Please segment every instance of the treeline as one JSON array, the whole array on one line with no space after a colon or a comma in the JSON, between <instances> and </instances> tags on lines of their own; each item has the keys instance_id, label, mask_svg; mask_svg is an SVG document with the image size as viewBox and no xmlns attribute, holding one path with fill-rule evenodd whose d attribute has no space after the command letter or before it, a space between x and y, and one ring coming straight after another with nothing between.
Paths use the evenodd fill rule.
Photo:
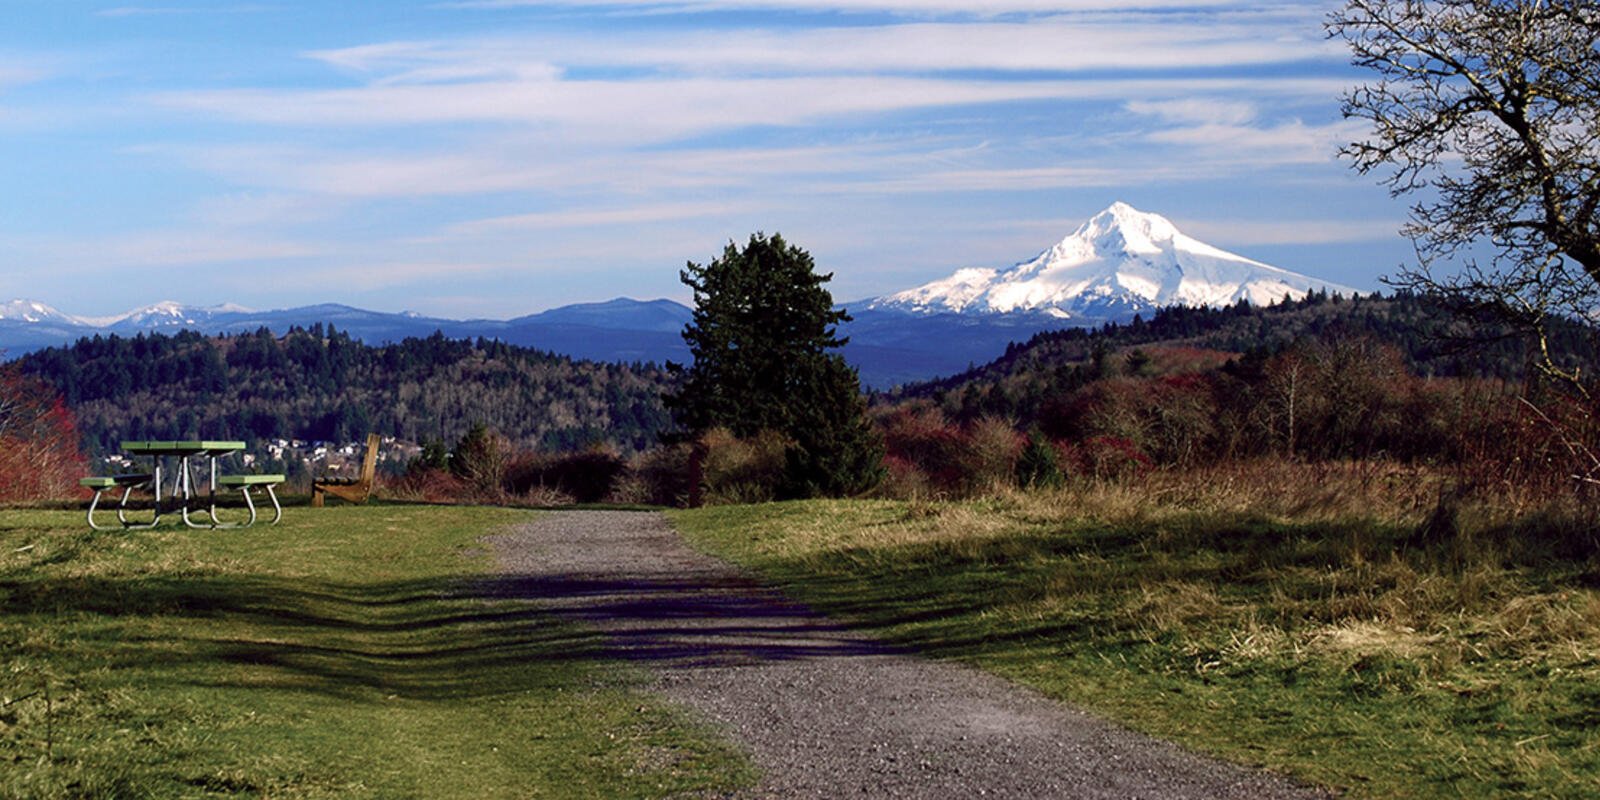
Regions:
<instances>
[{"instance_id":1,"label":"treeline","mask_svg":"<svg viewBox=\"0 0 1600 800\"><path fill-rule=\"evenodd\" d=\"M1144 351L1162 350L1175 359L1174 350L1237 354L1261 361L1309 341L1364 340L1385 344L1407 374L1424 378L1468 378L1518 383L1526 376L1532 353L1527 340L1493 318L1470 320L1430 298L1404 292L1392 295L1346 298L1317 291L1302 299L1262 308L1243 303L1220 309L1177 307L1160 310L1150 318L1092 329L1068 329L1037 334L1028 341L1012 345L1000 359L961 374L901 388L875 397L879 404L915 399L931 401L957 421L968 422L987 415L1036 420L1046 407L1100 379L1130 372L1123 360L1148 358ZM1600 361L1594 329L1574 324L1554 327L1550 348L1579 364ZM1131 371L1136 375L1142 366L1136 362Z\"/></svg>"},{"instance_id":2,"label":"treeline","mask_svg":"<svg viewBox=\"0 0 1600 800\"><path fill-rule=\"evenodd\" d=\"M1532 367L1534 348L1507 325L1491 319L1471 320L1419 296L1340 298L1321 294L1267 308L1169 309L1130 324L1040 334L989 364L950 378L875 396L875 417L886 440L891 494L978 494L999 481L1034 485L1076 475L1104 479L1155 469L1183 469L1247 460L1402 462L1450 469L1471 484L1505 483L1548 490L1574 486L1573 476L1593 472L1586 454L1600 450L1600 428L1591 402L1540 379ZM1576 363L1595 364L1597 330L1571 323L1555 327L1549 345Z\"/></svg>"},{"instance_id":3,"label":"treeline","mask_svg":"<svg viewBox=\"0 0 1600 800\"><path fill-rule=\"evenodd\" d=\"M671 422L660 401L669 376L654 364L595 363L487 340L451 340L440 334L383 346L367 346L334 329L317 325L278 337L265 329L249 334L213 337L190 332L84 339L69 347L41 351L22 358L21 370L55 388L74 413L90 454L112 452L125 439L232 438L259 441L274 438L347 442L372 432L416 442L457 440L475 424L487 425L521 446L558 452L603 444L634 451L652 445Z\"/></svg>"}]
</instances>

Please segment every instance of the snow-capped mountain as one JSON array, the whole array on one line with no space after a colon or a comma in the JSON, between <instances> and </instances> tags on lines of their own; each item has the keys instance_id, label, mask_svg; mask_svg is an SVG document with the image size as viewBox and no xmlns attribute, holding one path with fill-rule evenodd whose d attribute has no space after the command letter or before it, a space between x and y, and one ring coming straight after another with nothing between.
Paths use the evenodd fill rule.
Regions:
<instances>
[{"instance_id":1,"label":"snow-capped mountain","mask_svg":"<svg viewBox=\"0 0 1600 800\"><path fill-rule=\"evenodd\" d=\"M202 327L207 323L221 316L240 313L248 313L250 309L228 303L211 306L192 306L169 300L160 302L119 315L106 318L81 318L80 321L90 325L115 331L168 330Z\"/></svg>"},{"instance_id":2,"label":"snow-capped mountain","mask_svg":"<svg viewBox=\"0 0 1600 800\"><path fill-rule=\"evenodd\" d=\"M30 300L19 299L0 303L0 320L7 320L22 323L47 323L72 325L81 324L81 320L63 313L46 304Z\"/></svg>"},{"instance_id":3,"label":"snow-capped mountain","mask_svg":"<svg viewBox=\"0 0 1600 800\"><path fill-rule=\"evenodd\" d=\"M1010 344L1042 331L1130 320L1134 314L1170 305L1222 305L1242 299L1261 306L1323 288L1331 293L1354 294L1352 290L1227 253L1183 235L1167 219L1117 203L1035 258L1005 269L964 269L945 279L896 294L848 304L853 320L840 328L850 341L843 352L867 385L878 388L955 373L999 356ZM330 303L254 312L230 305L203 307L164 302L108 318L74 317L33 301L0 302L0 361L93 335L132 336L145 331L172 333L185 329L216 335L328 325L363 342L378 344L440 333L451 338L488 338L598 361L689 361L690 355L680 335L693 311L674 301L621 299L572 305L506 320L454 320L409 313L385 313Z\"/></svg>"},{"instance_id":4,"label":"snow-capped mountain","mask_svg":"<svg viewBox=\"0 0 1600 800\"><path fill-rule=\"evenodd\" d=\"M1117 202L1088 221L1070 235L1032 259L1004 269L963 268L947 278L869 301L868 309L916 314L1009 315L1044 315L1078 323L1129 318L1134 313L1169 306L1222 306L1245 300L1254 305L1268 305L1289 296L1297 299L1317 290L1349 295L1355 290L1258 262L1215 248L1181 233L1168 219Z\"/></svg>"}]
</instances>

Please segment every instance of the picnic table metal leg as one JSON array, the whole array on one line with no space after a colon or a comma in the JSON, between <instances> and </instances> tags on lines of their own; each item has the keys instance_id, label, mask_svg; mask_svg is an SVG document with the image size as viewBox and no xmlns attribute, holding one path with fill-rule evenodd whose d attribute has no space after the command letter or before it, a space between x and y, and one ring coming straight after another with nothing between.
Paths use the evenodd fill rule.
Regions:
<instances>
[{"instance_id":1,"label":"picnic table metal leg","mask_svg":"<svg viewBox=\"0 0 1600 800\"><path fill-rule=\"evenodd\" d=\"M154 528L159 524L161 517L161 466L158 458L155 464L150 485L153 493L152 510L152 519L146 523L129 521L126 515L128 502L135 486L131 485L126 488L118 505L117 512L118 521L124 529L135 530L144 530Z\"/></svg>"},{"instance_id":2,"label":"picnic table metal leg","mask_svg":"<svg viewBox=\"0 0 1600 800\"><path fill-rule=\"evenodd\" d=\"M180 456L180 478L182 502L180 507L182 520L187 527L198 529L216 528L214 517L210 524L204 524L191 519L190 511L194 501L193 481L190 472L189 456Z\"/></svg>"},{"instance_id":3,"label":"picnic table metal leg","mask_svg":"<svg viewBox=\"0 0 1600 800\"><path fill-rule=\"evenodd\" d=\"M252 501L247 487L240 487L247 507L249 515L248 520L243 522L223 522L218 518L214 496L212 499L209 514L213 524L205 527L216 529L231 529L249 527L257 521L257 512Z\"/></svg>"},{"instance_id":4,"label":"picnic table metal leg","mask_svg":"<svg viewBox=\"0 0 1600 800\"><path fill-rule=\"evenodd\" d=\"M275 494L274 486L268 483L265 487L274 508L274 516L269 525L275 525L282 519L282 511L281 506Z\"/></svg>"},{"instance_id":5,"label":"picnic table metal leg","mask_svg":"<svg viewBox=\"0 0 1600 800\"><path fill-rule=\"evenodd\" d=\"M101 489L95 489L93 497L87 511L87 521L90 528L97 531L104 530L109 530L109 528L103 528L95 523L94 514L103 490ZM126 493L125 491L124 502L126 498ZM129 491L132 491L130 486Z\"/></svg>"}]
</instances>

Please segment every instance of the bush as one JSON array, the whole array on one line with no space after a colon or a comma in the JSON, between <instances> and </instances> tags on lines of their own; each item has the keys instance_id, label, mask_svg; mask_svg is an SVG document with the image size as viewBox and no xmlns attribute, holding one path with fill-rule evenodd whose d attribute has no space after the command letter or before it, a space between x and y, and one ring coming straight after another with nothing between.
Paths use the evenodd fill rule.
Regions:
<instances>
[{"instance_id":1,"label":"bush","mask_svg":"<svg viewBox=\"0 0 1600 800\"><path fill-rule=\"evenodd\" d=\"M1033 430L1029 435L1026 444L1017 460L1015 472L1017 485L1027 488L1052 488L1061 486L1066 479L1061 467L1058 448L1037 430Z\"/></svg>"},{"instance_id":2,"label":"bush","mask_svg":"<svg viewBox=\"0 0 1600 800\"><path fill-rule=\"evenodd\" d=\"M690 467L691 445L684 443L660 446L636 455L633 459L629 469L614 488L613 499L619 502L644 503L667 506L687 507L690 496Z\"/></svg>"},{"instance_id":3,"label":"bush","mask_svg":"<svg viewBox=\"0 0 1600 800\"><path fill-rule=\"evenodd\" d=\"M465 482L470 488L483 495L494 495L501 492L506 466L511 454L510 444L503 437L491 431L482 423L475 423L459 442L450 457L450 471Z\"/></svg>"},{"instance_id":4,"label":"bush","mask_svg":"<svg viewBox=\"0 0 1600 800\"><path fill-rule=\"evenodd\" d=\"M615 453L601 450L590 450L557 457L546 469L542 483L570 495L576 502L585 503L599 502L609 497L619 478L626 471L626 462Z\"/></svg>"},{"instance_id":5,"label":"bush","mask_svg":"<svg viewBox=\"0 0 1600 800\"><path fill-rule=\"evenodd\" d=\"M726 504L768 502L775 498L785 478L787 440L776 432L764 431L753 437L742 439L719 427L708 432L700 439L705 451L701 477L705 503L710 504Z\"/></svg>"},{"instance_id":6,"label":"bush","mask_svg":"<svg viewBox=\"0 0 1600 800\"><path fill-rule=\"evenodd\" d=\"M594 503L610 499L615 489L628 470L628 463L614 452L601 449L555 455L534 453L523 453L512 459L506 468L503 486L508 494L519 498L533 496L544 498L535 505L559 505L561 497L568 503Z\"/></svg>"},{"instance_id":7,"label":"bush","mask_svg":"<svg viewBox=\"0 0 1600 800\"><path fill-rule=\"evenodd\" d=\"M1086 440L1081 444L1080 453L1089 474L1098 479L1112 480L1136 477L1149 471L1153 465L1153 461L1130 440L1109 436L1096 436Z\"/></svg>"},{"instance_id":8,"label":"bush","mask_svg":"<svg viewBox=\"0 0 1600 800\"><path fill-rule=\"evenodd\" d=\"M979 419L963 431L964 446L961 450L960 463L964 488L969 492L981 492L1012 483L1015 478L1017 462L1024 445L1024 439L1011 422L999 418L986 416Z\"/></svg>"},{"instance_id":9,"label":"bush","mask_svg":"<svg viewBox=\"0 0 1600 800\"><path fill-rule=\"evenodd\" d=\"M443 442L437 439L430 439L424 442L418 455L409 461L406 466L407 472L420 472L430 470L445 470L449 467L450 452Z\"/></svg>"},{"instance_id":10,"label":"bush","mask_svg":"<svg viewBox=\"0 0 1600 800\"><path fill-rule=\"evenodd\" d=\"M925 404L908 404L879 417L888 456L889 477L891 484L902 483L915 472L915 482L933 491L951 493L965 491L967 482L963 466L967 441L962 431L950 423L939 409Z\"/></svg>"},{"instance_id":11,"label":"bush","mask_svg":"<svg viewBox=\"0 0 1600 800\"><path fill-rule=\"evenodd\" d=\"M57 393L38 380L21 375L14 365L0 367L0 501L23 501L68 498L83 494L76 482L87 471L74 418Z\"/></svg>"},{"instance_id":12,"label":"bush","mask_svg":"<svg viewBox=\"0 0 1600 800\"><path fill-rule=\"evenodd\" d=\"M420 467L410 470L402 478L384 483L384 495L401 500L441 504L452 504L461 502L471 494L471 488L465 481L445 470Z\"/></svg>"},{"instance_id":13,"label":"bush","mask_svg":"<svg viewBox=\"0 0 1600 800\"><path fill-rule=\"evenodd\" d=\"M883 459L886 470L886 478L878 487L878 493L884 497L900 499L925 499L941 495L943 491L934 482L918 465L906 459L890 454Z\"/></svg>"}]
</instances>

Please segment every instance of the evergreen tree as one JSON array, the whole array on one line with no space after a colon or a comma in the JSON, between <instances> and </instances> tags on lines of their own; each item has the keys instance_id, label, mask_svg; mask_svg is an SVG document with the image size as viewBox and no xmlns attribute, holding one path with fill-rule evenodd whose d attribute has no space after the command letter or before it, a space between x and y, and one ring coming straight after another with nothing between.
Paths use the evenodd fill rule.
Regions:
<instances>
[{"instance_id":1,"label":"evergreen tree","mask_svg":"<svg viewBox=\"0 0 1600 800\"><path fill-rule=\"evenodd\" d=\"M853 495L870 489L883 479L883 445L880 436L865 416L865 402L860 392L857 374L839 355L810 356L811 363L801 370L805 389L795 413L797 425L789 433L793 443L786 452L785 482L780 488L782 495L794 497Z\"/></svg>"},{"instance_id":2,"label":"evergreen tree","mask_svg":"<svg viewBox=\"0 0 1600 800\"><path fill-rule=\"evenodd\" d=\"M690 262L679 278L694 291L695 311L683 334L695 361L688 367L669 365L684 378L680 390L665 399L681 426L694 433L723 426L742 438L773 430L792 442L787 454L786 493L794 496L848 494L872 487L881 475L881 447L865 420L857 373L834 351L845 343L835 328L850 317L834 308L831 295L823 286L833 275L816 273L812 256L775 235L770 237L755 233L743 249L730 242L721 257L704 266Z\"/></svg>"},{"instance_id":3,"label":"evergreen tree","mask_svg":"<svg viewBox=\"0 0 1600 800\"><path fill-rule=\"evenodd\" d=\"M1030 488L1048 487L1052 488L1061 486L1065 479L1056 450L1037 428L1030 432L1026 445L1018 458L1016 466L1016 478L1019 485Z\"/></svg>"}]
</instances>

